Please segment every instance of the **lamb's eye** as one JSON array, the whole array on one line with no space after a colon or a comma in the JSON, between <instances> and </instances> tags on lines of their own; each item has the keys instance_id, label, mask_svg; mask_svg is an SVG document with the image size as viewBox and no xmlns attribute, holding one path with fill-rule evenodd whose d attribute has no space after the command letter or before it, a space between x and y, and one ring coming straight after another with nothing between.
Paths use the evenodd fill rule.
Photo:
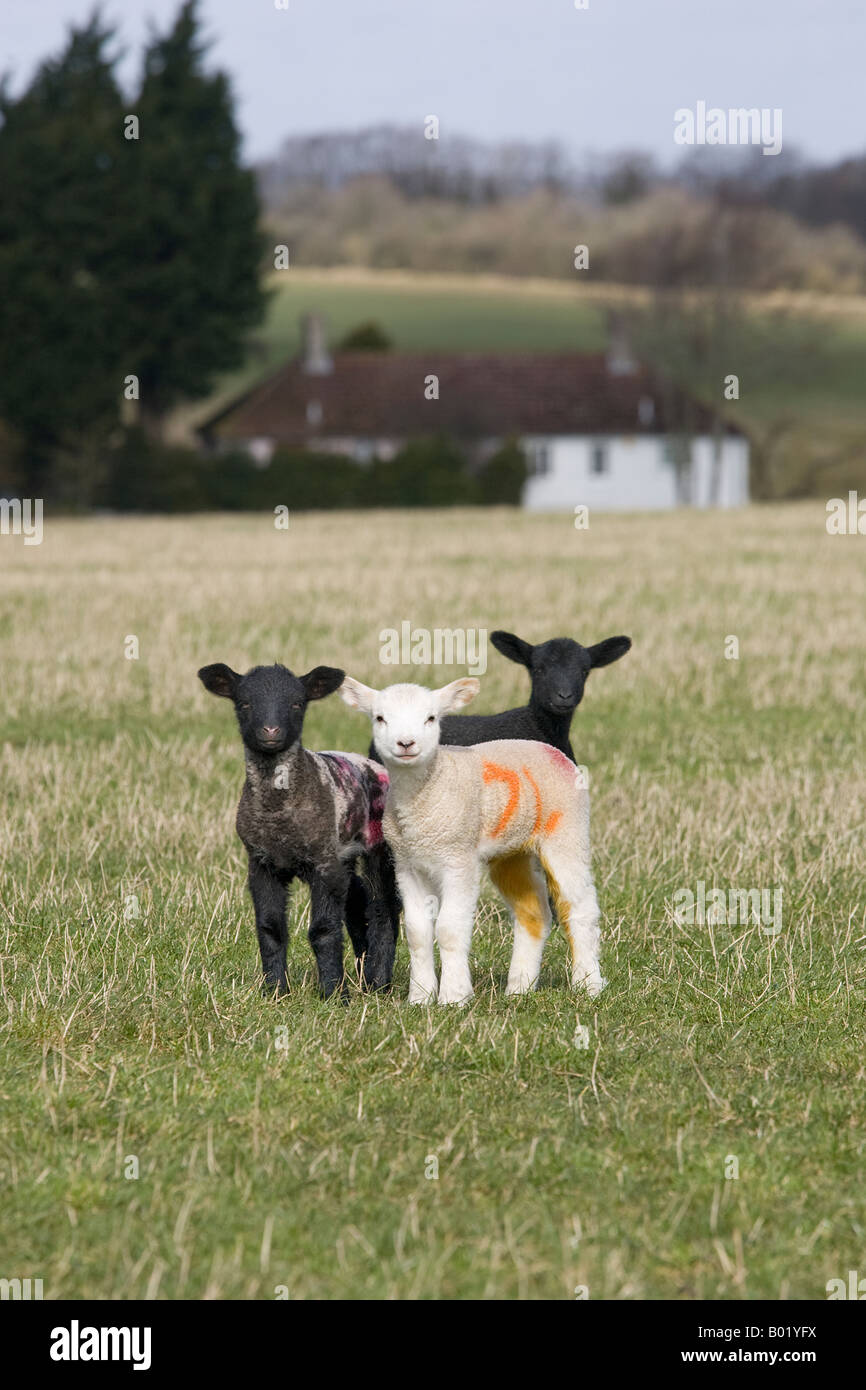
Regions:
<instances>
[{"instance_id":1,"label":"lamb's eye","mask_svg":"<svg viewBox=\"0 0 866 1390\"><path fill-rule=\"evenodd\" d=\"M301 707L302 707L300 702L296 702L292 704L292 709L297 710L301 709Z\"/></svg>"},{"instance_id":2,"label":"lamb's eye","mask_svg":"<svg viewBox=\"0 0 866 1390\"><path fill-rule=\"evenodd\" d=\"M384 724L385 720L383 716L379 715L375 717L375 722L378 724Z\"/></svg>"},{"instance_id":3,"label":"lamb's eye","mask_svg":"<svg viewBox=\"0 0 866 1390\"><path fill-rule=\"evenodd\" d=\"M239 708L243 711L249 711L251 707L249 703L241 703Z\"/></svg>"},{"instance_id":4,"label":"lamb's eye","mask_svg":"<svg viewBox=\"0 0 866 1390\"><path fill-rule=\"evenodd\" d=\"M427 718L425 722L428 725L435 722L435 716L431 714Z\"/></svg>"}]
</instances>

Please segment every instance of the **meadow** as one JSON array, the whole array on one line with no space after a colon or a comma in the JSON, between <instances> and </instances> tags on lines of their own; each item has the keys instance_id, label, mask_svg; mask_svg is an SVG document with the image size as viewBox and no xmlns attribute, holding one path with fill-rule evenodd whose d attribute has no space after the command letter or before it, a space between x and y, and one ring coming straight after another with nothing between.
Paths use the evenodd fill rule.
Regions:
<instances>
[{"instance_id":1,"label":"meadow","mask_svg":"<svg viewBox=\"0 0 866 1390\"><path fill-rule=\"evenodd\" d=\"M0 1185L0 1277L42 1277L46 1298L327 1299L824 1299L827 1280L866 1270L863 825L866 802L866 581L861 536L827 536L823 504L806 502L725 513L596 516L580 531L569 518L507 511L293 515L285 532L268 517L47 519L41 547L0 538ZM293 894L289 998L264 1000L235 812L243 753L230 706L205 694L195 675L204 662L336 664L372 685L408 678L440 684L464 672L382 666L379 633L408 619L416 627L508 628L533 641L567 633L586 643L626 632L635 646L617 665L593 673L571 729L576 755L590 773L594 868L602 912L604 991L596 1001L568 992L565 939L554 929L535 996L505 999L511 929L499 901L485 888L473 940L474 1002L464 1010L408 1006L406 944L400 940L393 996L322 1002L315 994L305 889ZM673 896L698 885L782 890L781 930L676 922ZM311 748L367 748L369 726L334 697L309 709L304 739ZM490 649L478 711L520 703L529 687L525 674Z\"/></svg>"}]
</instances>

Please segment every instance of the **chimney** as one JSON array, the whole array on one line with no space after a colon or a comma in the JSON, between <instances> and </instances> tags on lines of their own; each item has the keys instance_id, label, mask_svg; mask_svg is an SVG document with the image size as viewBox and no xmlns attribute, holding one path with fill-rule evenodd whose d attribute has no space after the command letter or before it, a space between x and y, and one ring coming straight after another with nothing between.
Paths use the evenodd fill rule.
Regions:
<instances>
[{"instance_id":1,"label":"chimney","mask_svg":"<svg viewBox=\"0 0 866 1390\"><path fill-rule=\"evenodd\" d=\"M316 376L327 375L333 370L333 361L328 351L324 320L323 316L315 313L308 313L301 317L301 352L303 371L308 374Z\"/></svg>"},{"instance_id":2,"label":"chimney","mask_svg":"<svg viewBox=\"0 0 866 1390\"><path fill-rule=\"evenodd\" d=\"M608 346L606 360L608 374L616 376L635 374L638 364L632 352L623 315L615 310L608 313Z\"/></svg>"}]
</instances>

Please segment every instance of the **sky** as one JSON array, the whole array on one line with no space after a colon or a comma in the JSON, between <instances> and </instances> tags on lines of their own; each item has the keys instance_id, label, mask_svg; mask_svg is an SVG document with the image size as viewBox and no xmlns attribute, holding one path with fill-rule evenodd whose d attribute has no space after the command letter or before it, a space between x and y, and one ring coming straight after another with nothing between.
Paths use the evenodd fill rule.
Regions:
<instances>
[{"instance_id":1,"label":"sky","mask_svg":"<svg viewBox=\"0 0 866 1390\"><path fill-rule=\"evenodd\" d=\"M439 117L441 141L450 133L490 140L556 140L576 158L622 150L646 150L668 166L684 153L673 141L674 111L704 102L712 106L782 109L783 144L821 163L863 151L866 141L863 65L866 52L865 0L200 0L205 32L213 41L209 61L231 74L247 159L265 159L290 135L361 128L380 123L421 126L428 115ZM41 59L59 51L69 24L83 21L93 9L94 0L0 0L0 69L11 72L13 92L26 82ZM128 54L120 70L125 81L133 81L142 43L152 22L164 30L178 8L179 0L103 0L103 13L115 23Z\"/></svg>"}]
</instances>

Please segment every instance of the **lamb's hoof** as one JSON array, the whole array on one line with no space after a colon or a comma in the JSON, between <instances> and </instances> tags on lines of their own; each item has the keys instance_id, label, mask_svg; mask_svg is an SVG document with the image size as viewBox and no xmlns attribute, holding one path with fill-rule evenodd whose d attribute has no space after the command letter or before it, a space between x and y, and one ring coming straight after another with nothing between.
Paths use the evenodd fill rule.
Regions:
<instances>
[{"instance_id":1,"label":"lamb's hoof","mask_svg":"<svg viewBox=\"0 0 866 1390\"><path fill-rule=\"evenodd\" d=\"M573 990L585 989L589 997L596 997L604 989L608 982L600 973L599 968L597 966L584 970L574 969L571 978L571 986Z\"/></svg>"},{"instance_id":2,"label":"lamb's hoof","mask_svg":"<svg viewBox=\"0 0 866 1390\"><path fill-rule=\"evenodd\" d=\"M437 1003L437 990L435 986L432 990L425 990L419 987L410 987L408 1002L412 1005L417 1005L428 1006Z\"/></svg>"},{"instance_id":3,"label":"lamb's hoof","mask_svg":"<svg viewBox=\"0 0 866 1390\"><path fill-rule=\"evenodd\" d=\"M440 1005L454 1005L460 1007L465 1007L471 1002L474 996L474 992L471 988L468 992L464 989L452 991L444 989L440 986L438 1001Z\"/></svg>"},{"instance_id":4,"label":"lamb's hoof","mask_svg":"<svg viewBox=\"0 0 866 1390\"><path fill-rule=\"evenodd\" d=\"M350 989L346 980L342 979L338 981L319 981L318 988L319 998L324 1001L334 1000L342 1004L348 1004L351 997Z\"/></svg>"}]
</instances>

